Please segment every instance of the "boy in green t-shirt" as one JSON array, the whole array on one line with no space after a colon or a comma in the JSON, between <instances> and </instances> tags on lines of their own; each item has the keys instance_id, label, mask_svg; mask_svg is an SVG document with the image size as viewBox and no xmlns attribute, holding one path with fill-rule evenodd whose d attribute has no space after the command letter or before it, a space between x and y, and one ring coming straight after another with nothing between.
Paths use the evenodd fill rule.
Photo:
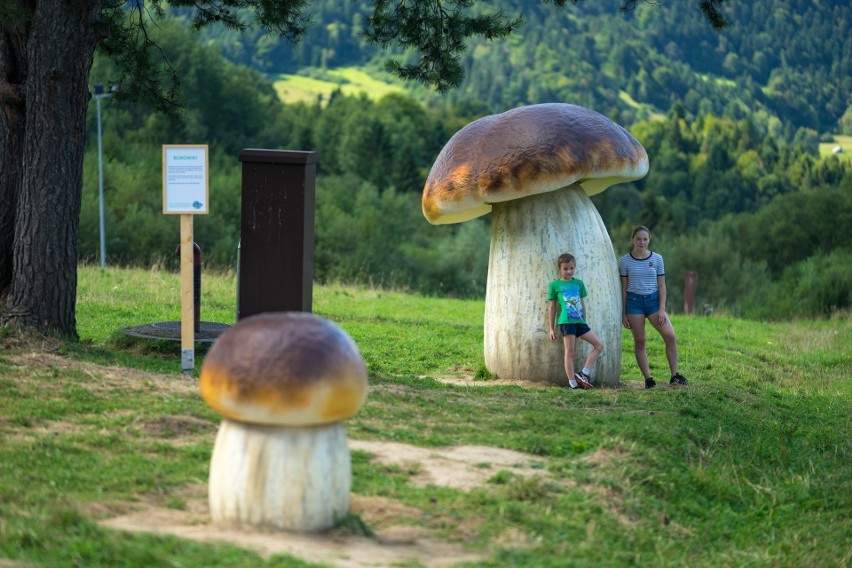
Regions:
<instances>
[{"instance_id":1,"label":"boy in green t-shirt","mask_svg":"<svg viewBox=\"0 0 852 568\"><path fill-rule=\"evenodd\" d=\"M583 281L573 278L576 262L574 256L566 253L558 257L558 268L560 279L552 281L549 285L548 298L548 321L551 341L556 341L557 337L554 328L554 318L556 314L556 304L559 303L560 309L557 322L564 341L564 364L571 389L579 388L588 389L594 388L590 381L591 370L605 347L602 342L586 323L586 308L584 299L587 295ZM586 359L582 373L575 373L573 361L577 336L591 344L593 348Z\"/></svg>"}]
</instances>

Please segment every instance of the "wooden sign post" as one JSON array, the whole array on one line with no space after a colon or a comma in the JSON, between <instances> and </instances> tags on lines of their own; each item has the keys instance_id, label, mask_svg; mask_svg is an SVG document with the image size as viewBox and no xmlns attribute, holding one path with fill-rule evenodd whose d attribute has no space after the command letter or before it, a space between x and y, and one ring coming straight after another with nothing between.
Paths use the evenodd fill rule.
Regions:
<instances>
[{"instance_id":1,"label":"wooden sign post","mask_svg":"<svg viewBox=\"0 0 852 568\"><path fill-rule=\"evenodd\" d=\"M181 256L180 260L181 288L181 372L190 375L194 370L194 279L193 250L193 214L208 214L208 145L163 145L163 214L179 214L181 218L180 231Z\"/></svg>"}]
</instances>

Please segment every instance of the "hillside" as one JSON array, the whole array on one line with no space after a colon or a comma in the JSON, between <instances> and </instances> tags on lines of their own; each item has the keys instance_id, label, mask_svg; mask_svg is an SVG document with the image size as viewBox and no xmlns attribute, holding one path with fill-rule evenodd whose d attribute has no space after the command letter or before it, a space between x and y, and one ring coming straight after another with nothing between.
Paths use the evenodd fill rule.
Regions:
<instances>
[{"instance_id":1,"label":"hillside","mask_svg":"<svg viewBox=\"0 0 852 568\"><path fill-rule=\"evenodd\" d=\"M765 132L791 139L799 128L811 129L821 134L841 132L840 119L851 129L852 117L849 94L852 89L852 4L811 0L736 0L722 5L730 27L716 33L704 19L696 1L683 0L666 4L638 3L633 11L620 12L621 0L586 0L561 8L536 2L499 0L488 11L504 10L508 16L523 15L526 24L506 42L473 42L463 58L466 77L460 88L441 98L420 86L408 85L417 96L434 104L479 101L495 112L520 105L551 101L573 102L596 109L629 124L669 110L677 101L691 114L708 113L735 119L750 116ZM367 13L364 6L341 0L321 0L311 3L314 26L296 47L261 34L241 35L220 31L207 36L220 45L226 58L272 75L309 73L311 68L328 69L357 66L379 70L388 53L366 43L361 36Z\"/></svg>"}]
</instances>

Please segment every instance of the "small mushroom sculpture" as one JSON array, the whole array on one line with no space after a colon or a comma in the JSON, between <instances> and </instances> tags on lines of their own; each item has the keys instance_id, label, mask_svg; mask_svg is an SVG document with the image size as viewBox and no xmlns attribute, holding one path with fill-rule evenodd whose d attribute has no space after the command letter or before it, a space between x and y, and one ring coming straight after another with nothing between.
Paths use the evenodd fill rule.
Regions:
<instances>
[{"instance_id":1,"label":"small mushroom sculpture","mask_svg":"<svg viewBox=\"0 0 852 568\"><path fill-rule=\"evenodd\" d=\"M243 319L219 337L205 358L200 374L200 392L206 403L223 417L216 439L210 466L209 485L210 514L213 522L243 524L305 532L321 531L332 527L348 513L351 484L351 460L343 421L359 410L366 398L367 374L364 361L354 341L338 326L315 315L301 312L260 313Z\"/></svg>"},{"instance_id":2,"label":"small mushroom sculpture","mask_svg":"<svg viewBox=\"0 0 852 568\"><path fill-rule=\"evenodd\" d=\"M577 277L584 281L588 290L589 324L605 343L605 350L595 369L595 377L605 385L617 386L620 373L621 333L620 282L612 243L600 215L589 198L612 185L645 177L649 166L647 152L630 133L601 114L572 104L548 103L516 108L497 115L484 116L460 129L443 147L430 171L422 195L423 214L431 224L459 223L491 212L492 233L484 315L484 356L487 369L503 378L566 383L561 344L550 343L545 307L547 283L556 277L556 260L561 253L570 252L577 257ZM590 347L579 341L575 363L581 363Z\"/></svg>"}]
</instances>

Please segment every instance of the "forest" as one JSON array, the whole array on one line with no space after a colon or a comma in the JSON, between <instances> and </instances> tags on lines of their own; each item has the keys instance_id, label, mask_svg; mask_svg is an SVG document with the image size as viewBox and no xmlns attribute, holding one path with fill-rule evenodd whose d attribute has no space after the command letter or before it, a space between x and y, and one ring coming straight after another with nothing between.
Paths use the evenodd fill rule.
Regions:
<instances>
[{"instance_id":1,"label":"forest","mask_svg":"<svg viewBox=\"0 0 852 568\"><path fill-rule=\"evenodd\" d=\"M647 119L679 103L689 115L709 114L735 119L748 118L764 133L792 141L801 128L819 133L838 132L838 120L852 129L852 109L848 95L852 90L852 4L814 0L729 0L722 5L729 26L717 32L705 21L696 0L636 3L633 9L621 12L625 0L575 0L562 8L536 0L496 0L488 11L503 10L509 17L522 16L526 23L506 42L473 41L462 61L467 76L459 89L440 95L423 88L414 89L417 97L432 106L465 106L495 113L520 105L551 101L569 101L597 110L623 125ZM204 40L218 45L226 59L271 75L354 65L380 70L389 55L409 62L411 53L383 50L362 38L369 6L344 0L318 0L311 3L313 26L296 46L260 33L240 34L214 27L204 32Z\"/></svg>"},{"instance_id":2,"label":"forest","mask_svg":"<svg viewBox=\"0 0 852 568\"><path fill-rule=\"evenodd\" d=\"M671 312L682 310L682 283L686 270L698 273L697 303L702 313L719 312L754 318L825 317L849 312L852 286L852 169L843 154L820 157L817 144L835 134L851 135L849 8L808 1L733 3L730 30L714 33L689 1L654 10L645 5L621 16L616 3L584 1L553 15L554 7L523 8L527 23L522 34L503 43L470 46L466 78L461 88L442 97L421 87L379 99L336 93L327 100L284 105L271 84L278 73L352 63L379 70L384 55L356 41L357 4L317 2L313 33L296 48L271 43L267 36L216 34L200 37L173 20L154 30L158 44L181 75L185 106L180 116L161 115L140 104L103 99L103 168L107 260L110 265L174 265L180 227L174 217L162 215L161 144L210 144L210 214L195 218L195 239L202 248L206 269L235 269L239 237L241 173L237 155L244 147L318 151L317 197L314 274L318 282L342 281L454 297L480 297L484 294L490 238L489 216L458 225L432 226L422 216L419 197L432 162L451 135L473 119L522 104L555 101L587 105L625 125L645 147L652 161L649 176L634 183L618 185L593 198L610 232L617 255L628 250L631 226L641 223L652 228L652 248L665 255ZM94 100L89 111L80 235L81 262L97 262L99 247L97 126ZM112 69L104 58L96 58L91 77L109 79ZM790 25L784 42L777 34ZM767 25L759 34L751 26Z\"/></svg>"}]
</instances>

